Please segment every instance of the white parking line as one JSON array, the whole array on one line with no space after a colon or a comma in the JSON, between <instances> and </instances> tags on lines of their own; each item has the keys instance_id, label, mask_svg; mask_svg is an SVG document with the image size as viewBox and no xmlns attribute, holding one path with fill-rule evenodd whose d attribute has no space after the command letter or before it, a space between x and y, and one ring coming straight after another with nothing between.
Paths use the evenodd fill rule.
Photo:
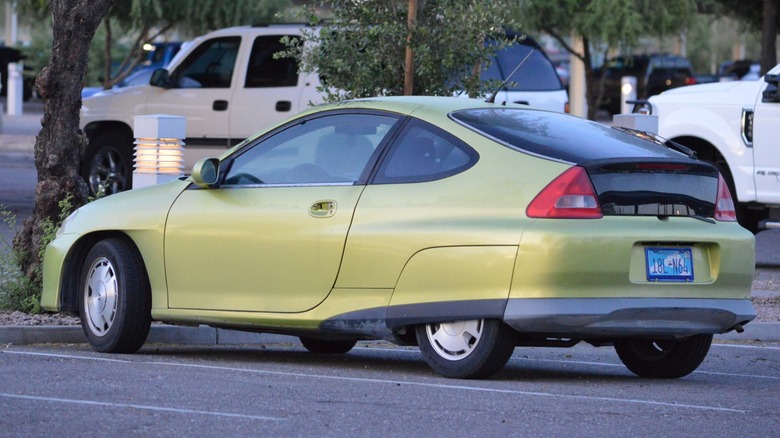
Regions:
<instances>
[{"instance_id":1,"label":"white parking line","mask_svg":"<svg viewBox=\"0 0 780 438\"><path fill-rule=\"evenodd\" d=\"M743 410L712 406L698 405L637 399L552 393L548 392L527 391L447 384L416 382L394 380L322 375L302 373L260 370L220 366L191 364L156 361L131 361L115 360L113 361L135 364L180 367L212 370L245 372L249 373L290 377L296 377L382 384L397 386L403 385L442 389L460 390L478 392L516 395L602 402L609 402L630 404L711 411L738 413L743 414L747 412ZM87 360L94 360L95 358L84 356L77 356L31 352L3 350L3 353Z\"/></svg>"},{"instance_id":2,"label":"white parking line","mask_svg":"<svg viewBox=\"0 0 780 438\"><path fill-rule=\"evenodd\" d=\"M86 400L67 399L48 397L33 396L5 393L0 393L0 398L7 398L49 402L73 404L119 408L126 408L187 414L205 415L246 419L272 421L280 421L285 419L281 418L248 415L232 413L216 412L164 407L157 406L115 403Z\"/></svg>"},{"instance_id":3,"label":"white parking line","mask_svg":"<svg viewBox=\"0 0 780 438\"><path fill-rule=\"evenodd\" d=\"M572 364L587 365L609 367L625 367L621 364L611 363L594 362L570 360L541 359L533 358L512 358L509 360L518 361L525 361L546 362L566 364ZM773 376L748 374L716 372L708 371L698 370L693 372L696 374L702 374L737 377L761 379L780 380L780 376Z\"/></svg>"},{"instance_id":4,"label":"white parking line","mask_svg":"<svg viewBox=\"0 0 780 438\"><path fill-rule=\"evenodd\" d=\"M743 345L739 344L729 344L713 343L711 347L716 347L739 348L747 349L770 350L780 350L780 347L768 346Z\"/></svg>"}]
</instances>

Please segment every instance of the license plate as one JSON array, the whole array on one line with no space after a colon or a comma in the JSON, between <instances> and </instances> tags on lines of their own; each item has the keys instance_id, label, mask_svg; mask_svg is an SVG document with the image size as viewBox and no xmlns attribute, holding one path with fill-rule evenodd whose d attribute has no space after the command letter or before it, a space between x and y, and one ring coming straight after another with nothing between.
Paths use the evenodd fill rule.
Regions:
<instances>
[{"instance_id":1,"label":"license plate","mask_svg":"<svg viewBox=\"0 0 780 438\"><path fill-rule=\"evenodd\" d=\"M694 278L692 252L691 248L659 248L645 247L647 276L648 281L687 282L692 282Z\"/></svg>"}]
</instances>

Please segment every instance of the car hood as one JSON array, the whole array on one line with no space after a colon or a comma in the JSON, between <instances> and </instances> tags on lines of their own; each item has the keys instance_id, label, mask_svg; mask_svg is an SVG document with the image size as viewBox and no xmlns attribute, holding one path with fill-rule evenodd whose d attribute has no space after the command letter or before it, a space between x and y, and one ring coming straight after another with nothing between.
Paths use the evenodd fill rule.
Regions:
<instances>
[{"instance_id":1,"label":"car hood","mask_svg":"<svg viewBox=\"0 0 780 438\"><path fill-rule=\"evenodd\" d=\"M80 124L82 129L91 122L102 121L121 121L132 127L132 116L136 114L143 114L148 96L150 86L146 85L144 86L135 86L118 88L101 91L87 98L82 100L81 117L81 122Z\"/></svg>"},{"instance_id":2,"label":"car hood","mask_svg":"<svg viewBox=\"0 0 780 438\"><path fill-rule=\"evenodd\" d=\"M731 82L713 83L687 86L672 89L655 96L649 97L649 102L654 105L673 104L681 104L689 106L702 104L725 105L752 105L755 101L757 95L764 81L733 81Z\"/></svg>"}]
</instances>

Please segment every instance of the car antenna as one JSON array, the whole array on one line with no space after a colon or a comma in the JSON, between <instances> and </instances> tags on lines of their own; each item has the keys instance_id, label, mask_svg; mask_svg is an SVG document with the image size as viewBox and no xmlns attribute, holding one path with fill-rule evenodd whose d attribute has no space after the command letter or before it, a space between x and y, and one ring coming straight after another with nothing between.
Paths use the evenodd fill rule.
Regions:
<instances>
[{"instance_id":1,"label":"car antenna","mask_svg":"<svg viewBox=\"0 0 780 438\"><path fill-rule=\"evenodd\" d=\"M518 70L522 66L535 50L533 46L531 50L515 68L492 94L489 98L484 101L487 103L495 103L495 99L498 93Z\"/></svg>"}]
</instances>

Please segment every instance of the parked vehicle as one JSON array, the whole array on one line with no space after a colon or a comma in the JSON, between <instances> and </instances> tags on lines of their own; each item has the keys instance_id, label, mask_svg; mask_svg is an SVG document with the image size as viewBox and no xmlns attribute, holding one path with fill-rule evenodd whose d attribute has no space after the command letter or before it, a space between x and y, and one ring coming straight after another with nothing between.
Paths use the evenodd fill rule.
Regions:
<instances>
[{"instance_id":1,"label":"parked vehicle","mask_svg":"<svg viewBox=\"0 0 780 438\"><path fill-rule=\"evenodd\" d=\"M559 76L556 67L534 39L526 35L508 31L507 36L516 40L515 44L510 45L498 51L480 78L484 81L495 80L500 83L508 79L507 83L497 94L496 101L518 103L558 112L568 112L568 93Z\"/></svg>"},{"instance_id":2,"label":"parked vehicle","mask_svg":"<svg viewBox=\"0 0 780 438\"><path fill-rule=\"evenodd\" d=\"M780 226L780 155L777 148L777 122L780 118L780 96L778 92L778 76L780 69L778 64L761 81L741 81L699 85L669 91L649 99L650 112L659 117L659 134L663 137L686 146L696 151L700 159L713 163L720 169L737 201L738 216L742 225L753 231L772 225Z\"/></svg>"},{"instance_id":3,"label":"parked vehicle","mask_svg":"<svg viewBox=\"0 0 780 438\"><path fill-rule=\"evenodd\" d=\"M0 96L7 96L8 92L8 81L9 77L8 66L9 63L23 63L24 56L21 51L10 47L0 47ZM33 97L34 91L35 78L30 67L23 67L22 84L23 88L22 92L23 100L26 101Z\"/></svg>"},{"instance_id":4,"label":"parked vehicle","mask_svg":"<svg viewBox=\"0 0 780 438\"><path fill-rule=\"evenodd\" d=\"M133 353L144 344L152 320L299 336L305 348L316 353L346 353L361 339L386 339L403 345L419 345L424 359L437 373L454 378L486 378L503 367L517 346L567 347L582 341L598 346L613 346L626 367L642 377L676 378L694 371L706 356L713 334L739 330L756 316L749 297L755 263L754 236L736 223L729 191L716 168L638 135L564 114L515 105L460 98L400 97L356 100L316 107L255 135L220 158L200 159L188 178L105 197L80 208L66 219L44 256L42 305L45 309L79 313L86 336L95 351Z\"/></svg>"},{"instance_id":5,"label":"parked vehicle","mask_svg":"<svg viewBox=\"0 0 780 438\"><path fill-rule=\"evenodd\" d=\"M695 84L696 80L689 60L683 57L664 54L654 54L652 55L644 55L622 56L610 59L601 69L606 68L604 91L601 107L612 114L620 113L621 103L621 79L626 76L637 77L637 99L644 99L670 89ZM601 75L600 71L596 71L596 76Z\"/></svg>"},{"instance_id":6,"label":"parked vehicle","mask_svg":"<svg viewBox=\"0 0 780 438\"><path fill-rule=\"evenodd\" d=\"M167 69L149 85L109 90L84 100L80 124L88 136L89 143L81 171L92 192L114 193L131 188L133 163L133 116L160 113L187 117L187 137L185 141L185 163L189 167L200 157L220 154L263 127L273 124L312 105L323 102L317 88L321 84L316 74L299 74L296 62L292 58L274 59L273 54L284 49L279 39L284 36L301 37L301 25L239 26L217 31L198 38L180 52ZM549 61L540 49L536 49L508 86L508 90L498 96L497 101L520 102L564 112L567 96ZM496 77L505 78L531 49L528 43L521 43L501 52L494 67L501 70Z\"/></svg>"}]
</instances>

